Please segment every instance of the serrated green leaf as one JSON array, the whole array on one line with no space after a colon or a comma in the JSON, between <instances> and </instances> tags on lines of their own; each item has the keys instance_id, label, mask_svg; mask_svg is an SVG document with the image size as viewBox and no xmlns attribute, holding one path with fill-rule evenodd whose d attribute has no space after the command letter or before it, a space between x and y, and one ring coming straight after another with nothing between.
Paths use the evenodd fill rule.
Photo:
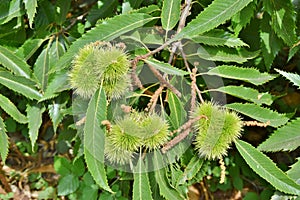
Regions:
<instances>
[{"instance_id":1,"label":"serrated green leaf","mask_svg":"<svg viewBox=\"0 0 300 200\"><path fill-rule=\"evenodd\" d=\"M128 1L130 4L131 8L135 8L133 9L139 8L143 1L144 0L128 0Z\"/></svg>"},{"instance_id":2,"label":"serrated green leaf","mask_svg":"<svg viewBox=\"0 0 300 200\"><path fill-rule=\"evenodd\" d=\"M18 17L22 15L22 13L21 0L3 0L5 1L1 1L0 8L0 24L3 24L8 22L12 19L16 17Z\"/></svg>"},{"instance_id":3,"label":"serrated green leaf","mask_svg":"<svg viewBox=\"0 0 300 200\"><path fill-rule=\"evenodd\" d=\"M145 172L145 166L143 162L143 159L140 157L137 164L135 171L134 169L134 174L133 193L133 200L151 200L153 199L151 193L150 185L147 172Z\"/></svg>"},{"instance_id":4,"label":"serrated green leaf","mask_svg":"<svg viewBox=\"0 0 300 200\"><path fill-rule=\"evenodd\" d=\"M42 101L56 97L59 93L63 91L71 88L68 83L68 72L63 70L63 71L56 73L52 79L48 81L50 82L49 83L43 96L40 100L41 101Z\"/></svg>"},{"instance_id":5,"label":"serrated green leaf","mask_svg":"<svg viewBox=\"0 0 300 200\"><path fill-rule=\"evenodd\" d=\"M248 103L244 104L240 103L233 103L231 104L227 104L226 107L234 110L252 118L261 122L267 123L269 122L271 127L278 127L287 123L289 119L285 115L281 114L278 113L267 108L264 108L257 105Z\"/></svg>"},{"instance_id":6,"label":"serrated green leaf","mask_svg":"<svg viewBox=\"0 0 300 200\"><path fill-rule=\"evenodd\" d=\"M261 151L271 152L284 151L292 151L299 147L300 145L299 140L300 142L300 134L299 130L300 124L300 118L296 118L298 119L292 121L284 126L278 129L265 141L258 146L257 149Z\"/></svg>"},{"instance_id":7,"label":"serrated green leaf","mask_svg":"<svg viewBox=\"0 0 300 200\"><path fill-rule=\"evenodd\" d=\"M36 84L30 80L20 76L15 76L8 72L2 71L0 71L0 84L1 84L7 87L12 90L21 94L30 99L34 99L39 100L42 96L33 86Z\"/></svg>"},{"instance_id":8,"label":"serrated green leaf","mask_svg":"<svg viewBox=\"0 0 300 200\"><path fill-rule=\"evenodd\" d=\"M39 87L42 91L45 91L48 81L49 62L49 49L51 44L48 43L47 47L42 51L36 60L34 67L34 76L37 78Z\"/></svg>"},{"instance_id":9,"label":"serrated green leaf","mask_svg":"<svg viewBox=\"0 0 300 200\"><path fill-rule=\"evenodd\" d=\"M73 43L65 54L61 58L57 64L56 68L51 72L59 71L69 66L72 60L80 48L83 48L86 44L97 41L109 41L114 39L125 33L135 29L142 26L147 23L151 21L156 18L146 14L136 13L132 14L127 14L116 16L103 22L95 27Z\"/></svg>"},{"instance_id":10,"label":"serrated green leaf","mask_svg":"<svg viewBox=\"0 0 300 200\"><path fill-rule=\"evenodd\" d=\"M150 14L157 11L160 11L160 9L158 5L155 5L153 4L146 7L143 7L132 11L133 13L137 12L135 13L143 13Z\"/></svg>"},{"instance_id":11,"label":"serrated green leaf","mask_svg":"<svg viewBox=\"0 0 300 200\"><path fill-rule=\"evenodd\" d=\"M40 88L43 92L45 91L48 85L49 78L49 71L53 68L54 68L61 55L63 55L64 51L64 47L62 47L62 44L58 41L54 41L53 43L53 38L48 41L48 45L47 46L40 54L36 60L35 64L34 65L34 75Z\"/></svg>"},{"instance_id":12,"label":"serrated green leaf","mask_svg":"<svg viewBox=\"0 0 300 200\"><path fill-rule=\"evenodd\" d=\"M297 181L298 185L299 184L300 178L300 159L298 156L297 160L298 161L291 166L289 167L291 167L287 172L288 176L294 180Z\"/></svg>"},{"instance_id":13,"label":"serrated green leaf","mask_svg":"<svg viewBox=\"0 0 300 200\"><path fill-rule=\"evenodd\" d=\"M225 22L238 12L248 5L252 0L226 0L228 1L220 0L215 0L206 8L194 19L184 27L180 33L175 36L173 40L179 40L177 39L192 37L196 35L201 34L210 30L211 30L219 25L223 24Z\"/></svg>"},{"instance_id":14,"label":"serrated green leaf","mask_svg":"<svg viewBox=\"0 0 300 200\"><path fill-rule=\"evenodd\" d=\"M65 111L65 107L67 102L62 103L54 102L53 103L48 105L48 112L52 122L54 131L55 133L59 124L62 120L65 114L64 111Z\"/></svg>"},{"instance_id":15,"label":"serrated green leaf","mask_svg":"<svg viewBox=\"0 0 300 200\"><path fill-rule=\"evenodd\" d=\"M6 133L6 130L5 125L3 121L2 117L0 117L0 153L2 161L2 164L4 164L7 157L8 152L9 148L9 139Z\"/></svg>"},{"instance_id":16,"label":"serrated green leaf","mask_svg":"<svg viewBox=\"0 0 300 200\"><path fill-rule=\"evenodd\" d=\"M85 160L87 164L88 169L97 184L102 188L110 192L112 192L108 184L105 168L104 161L104 156L105 128L101 125L101 121L106 120L107 111L106 110L107 102L105 93L101 87L93 96L90 101L88 107L86 115L86 120L84 128L84 150Z\"/></svg>"},{"instance_id":17,"label":"serrated green leaf","mask_svg":"<svg viewBox=\"0 0 300 200\"><path fill-rule=\"evenodd\" d=\"M29 128L28 134L31 142L32 150L33 152L39 133L39 129L42 123L42 115L45 110L46 109L42 106L37 104L35 105L29 105L28 103L27 107L26 112L27 110L28 126L28 130Z\"/></svg>"},{"instance_id":18,"label":"serrated green leaf","mask_svg":"<svg viewBox=\"0 0 300 200\"><path fill-rule=\"evenodd\" d=\"M20 47L19 47L15 53L18 57L22 58L26 61L36 52L45 40L46 39L27 39L24 44Z\"/></svg>"},{"instance_id":19,"label":"serrated green leaf","mask_svg":"<svg viewBox=\"0 0 300 200\"><path fill-rule=\"evenodd\" d=\"M269 73L260 73L259 70L252 68L245 68L233 66L223 65L214 68L203 74L220 76L220 77L232 79L241 80L252 83L252 84L256 85L260 85L265 83L275 78L276 76L268 74Z\"/></svg>"},{"instance_id":20,"label":"serrated green leaf","mask_svg":"<svg viewBox=\"0 0 300 200\"><path fill-rule=\"evenodd\" d=\"M62 25L65 21L68 13L70 9L71 1L72 0L57 0L56 3L56 9L55 22L60 25Z\"/></svg>"},{"instance_id":21,"label":"serrated green leaf","mask_svg":"<svg viewBox=\"0 0 300 200\"><path fill-rule=\"evenodd\" d=\"M29 21L29 25L31 29L33 24L33 23L36 12L37 4L37 0L23 0L24 4L25 4L25 8L27 12L27 14Z\"/></svg>"},{"instance_id":22,"label":"serrated green leaf","mask_svg":"<svg viewBox=\"0 0 300 200\"><path fill-rule=\"evenodd\" d=\"M288 61L290 61L292 57L293 58L298 51L299 53L300 47L300 41L299 41L294 45L293 44L292 48L290 48L289 52Z\"/></svg>"},{"instance_id":23,"label":"serrated green leaf","mask_svg":"<svg viewBox=\"0 0 300 200\"><path fill-rule=\"evenodd\" d=\"M237 50L237 49L222 47L211 47L207 46L205 47L199 47L197 50L197 55L201 58L207 60L214 61L231 62L242 63L246 62L250 59L252 59L258 56L260 51L250 52L244 49Z\"/></svg>"},{"instance_id":24,"label":"serrated green leaf","mask_svg":"<svg viewBox=\"0 0 300 200\"><path fill-rule=\"evenodd\" d=\"M183 105L182 106L182 101L174 94L170 91L168 91L168 104L170 111L170 116L169 114L170 121L174 130L178 129L185 121L186 116L186 112Z\"/></svg>"},{"instance_id":25,"label":"serrated green leaf","mask_svg":"<svg viewBox=\"0 0 300 200\"><path fill-rule=\"evenodd\" d=\"M249 45L245 43L239 38L238 38L232 34L221 29L215 29L197 36L193 37L192 40L198 43L201 43L206 45L217 46L240 47L243 46L249 46Z\"/></svg>"},{"instance_id":26,"label":"serrated green leaf","mask_svg":"<svg viewBox=\"0 0 300 200\"><path fill-rule=\"evenodd\" d=\"M0 107L15 120L18 122L23 124L28 122L28 120L26 116L22 114L14 104L6 97L0 94Z\"/></svg>"},{"instance_id":27,"label":"serrated green leaf","mask_svg":"<svg viewBox=\"0 0 300 200\"><path fill-rule=\"evenodd\" d=\"M283 43L281 39L279 39L273 30L270 24L270 16L266 13L265 12L264 17L261 21L260 31L261 47L263 57L265 65L268 71L271 67L271 65L272 65L275 58L279 52L282 48L283 47Z\"/></svg>"},{"instance_id":28,"label":"serrated green leaf","mask_svg":"<svg viewBox=\"0 0 300 200\"><path fill-rule=\"evenodd\" d=\"M263 5L266 12L270 13L271 19L272 27L277 35L281 38L282 38L284 42L290 46L292 46L296 40L296 32L295 17L294 13L295 13L294 7L291 1L281 0L265 0L264 2L263 0Z\"/></svg>"},{"instance_id":29,"label":"serrated green leaf","mask_svg":"<svg viewBox=\"0 0 300 200\"><path fill-rule=\"evenodd\" d=\"M159 189L160 193L165 199L170 200L180 200L184 199L175 189L170 186L167 180L165 167L160 169L158 167L160 164L162 160L161 155L157 155L161 152L154 152L153 160L153 164L157 170L154 172L156 181L159 186Z\"/></svg>"},{"instance_id":30,"label":"serrated green leaf","mask_svg":"<svg viewBox=\"0 0 300 200\"><path fill-rule=\"evenodd\" d=\"M272 97L273 96L268 93L261 93L255 89L243 86L225 86L215 89L212 90L215 91L223 92L230 95L247 100L259 105L263 104L270 105L273 103Z\"/></svg>"},{"instance_id":31,"label":"serrated green leaf","mask_svg":"<svg viewBox=\"0 0 300 200\"><path fill-rule=\"evenodd\" d=\"M18 56L14 55L14 53L7 49L2 46L0 46L0 64L1 64L6 68L11 71L15 74L21 76L23 76L27 78L30 78L31 73L30 66L20 58Z\"/></svg>"},{"instance_id":32,"label":"serrated green leaf","mask_svg":"<svg viewBox=\"0 0 300 200\"><path fill-rule=\"evenodd\" d=\"M194 178L201 168L204 162L204 159L199 157L198 155L194 155L186 167L182 176L178 178L177 184L176 184L177 186L186 183L186 181L191 180L193 178Z\"/></svg>"},{"instance_id":33,"label":"serrated green leaf","mask_svg":"<svg viewBox=\"0 0 300 200\"><path fill-rule=\"evenodd\" d=\"M61 177L61 179L59 181L57 188L58 192L57 190L59 196L65 196L72 193L76 191L80 184L78 177L71 173L65 176Z\"/></svg>"},{"instance_id":34,"label":"serrated green leaf","mask_svg":"<svg viewBox=\"0 0 300 200\"><path fill-rule=\"evenodd\" d=\"M296 86L298 86L298 89L300 89L300 76L297 74L292 73L283 71L278 69L275 69L276 71L289 80Z\"/></svg>"},{"instance_id":35,"label":"serrated green leaf","mask_svg":"<svg viewBox=\"0 0 300 200\"><path fill-rule=\"evenodd\" d=\"M110 17L114 14L113 9L114 11L117 5L118 5L118 1L116 0L111 0L109 1L101 1L101 3L99 2L96 4L90 9L86 18L90 25L94 26L94 25L98 19L103 19L109 17ZM86 25L85 25L86 27L88 26Z\"/></svg>"},{"instance_id":36,"label":"serrated green leaf","mask_svg":"<svg viewBox=\"0 0 300 200\"><path fill-rule=\"evenodd\" d=\"M161 18L162 27L167 31L168 31L174 28L177 23L178 23L180 15L180 9L181 1L179 0L164 0L163 3L162 9Z\"/></svg>"},{"instance_id":37,"label":"serrated green leaf","mask_svg":"<svg viewBox=\"0 0 300 200\"><path fill-rule=\"evenodd\" d=\"M189 74L188 72L184 71L173 66L167 63L161 62L155 59L145 59L144 62L150 65L164 73L172 75L183 76Z\"/></svg>"},{"instance_id":38,"label":"serrated green leaf","mask_svg":"<svg viewBox=\"0 0 300 200\"><path fill-rule=\"evenodd\" d=\"M273 161L265 155L253 147L249 144L243 141L239 140L238 139L235 143L238 150L246 162L252 169L254 171L263 178L267 181L278 190L288 194L291 194L300 195L300 185L297 184L291 179L281 170L277 167Z\"/></svg>"},{"instance_id":39,"label":"serrated green leaf","mask_svg":"<svg viewBox=\"0 0 300 200\"><path fill-rule=\"evenodd\" d=\"M235 35L239 35L240 31L245 27L246 27L246 25L250 23L251 19L255 16L254 13L256 10L256 2L254 1L250 3L239 12L233 16L231 21L235 34Z\"/></svg>"}]
</instances>

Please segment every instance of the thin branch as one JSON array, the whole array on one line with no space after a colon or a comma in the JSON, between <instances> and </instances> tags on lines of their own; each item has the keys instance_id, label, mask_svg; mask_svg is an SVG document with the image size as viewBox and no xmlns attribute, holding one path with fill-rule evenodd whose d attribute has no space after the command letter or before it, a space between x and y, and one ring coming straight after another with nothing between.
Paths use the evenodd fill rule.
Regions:
<instances>
[{"instance_id":1,"label":"thin branch","mask_svg":"<svg viewBox=\"0 0 300 200\"><path fill-rule=\"evenodd\" d=\"M186 21L186 19L190 14L191 2L193 1L189 0L186 0L184 9L181 15L179 23L177 30L177 33L179 33L185 25Z\"/></svg>"},{"instance_id":2,"label":"thin branch","mask_svg":"<svg viewBox=\"0 0 300 200\"><path fill-rule=\"evenodd\" d=\"M191 77L193 83L193 78L194 80L197 76L197 74L192 75L194 74L193 73L189 66L187 59L187 57L183 50L182 46L183 45L179 46L182 57L184 61L184 63L187 69L190 73L190 77ZM191 87L195 87L194 88L197 93L201 103L204 103L204 100L201 94L201 92L196 83L195 81L195 84Z\"/></svg>"},{"instance_id":3,"label":"thin branch","mask_svg":"<svg viewBox=\"0 0 300 200\"><path fill-rule=\"evenodd\" d=\"M157 103L158 99L162 92L165 86L164 85L160 85L160 86L155 92L152 96L148 104L146 109L144 109L148 112L152 112L154 109Z\"/></svg>"},{"instance_id":4,"label":"thin branch","mask_svg":"<svg viewBox=\"0 0 300 200\"><path fill-rule=\"evenodd\" d=\"M158 70L148 63L147 64L149 68L157 78L160 82L161 84L166 86L167 87L175 94L179 97L181 97L181 93L171 84L167 81L165 79L160 73Z\"/></svg>"},{"instance_id":5,"label":"thin branch","mask_svg":"<svg viewBox=\"0 0 300 200\"><path fill-rule=\"evenodd\" d=\"M183 140L188 136L192 128L192 124L201 119L204 118L207 120L208 119L207 116L202 115L195 118L191 119L183 125L178 129L170 133L171 137L174 133L184 131L178 135L164 145L162 149L161 148L162 153L165 153L170 149Z\"/></svg>"},{"instance_id":6,"label":"thin branch","mask_svg":"<svg viewBox=\"0 0 300 200\"><path fill-rule=\"evenodd\" d=\"M180 142L184 139L189 135L191 129L189 128L185 130L185 131L178 135L170 141L164 145L164 146L161 150L163 154L165 153L174 146Z\"/></svg>"}]
</instances>

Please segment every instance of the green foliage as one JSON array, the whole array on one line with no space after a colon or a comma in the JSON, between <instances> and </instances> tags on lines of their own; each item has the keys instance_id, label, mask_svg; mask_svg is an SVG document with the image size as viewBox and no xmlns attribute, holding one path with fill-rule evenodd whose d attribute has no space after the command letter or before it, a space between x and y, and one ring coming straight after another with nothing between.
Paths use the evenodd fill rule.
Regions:
<instances>
[{"instance_id":1,"label":"green foliage","mask_svg":"<svg viewBox=\"0 0 300 200\"><path fill-rule=\"evenodd\" d=\"M28 104L26 109L27 113L29 133L30 142L31 140L32 151L34 151L35 144L38 137L39 131L39 129L42 123L42 115L45 110L46 109L42 106L38 104L36 105L30 105Z\"/></svg>"},{"instance_id":2,"label":"green foliage","mask_svg":"<svg viewBox=\"0 0 300 200\"><path fill-rule=\"evenodd\" d=\"M232 103L225 106L227 107L248 116L261 122L267 123L271 126L276 127L278 127L287 123L289 119L284 115L282 114L280 114L267 108L260 107L257 105L248 103L244 104L238 103Z\"/></svg>"},{"instance_id":3,"label":"green foliage","mask_svg":"<svg viewBox=\"0 0 300 200\"><path fill-rule=\"evenodd\" d=\"M290 81L296 86L298 86L298 89L300 89L300 76L296 74L291 73L279 70L280 69L275 69L275 70Z\"/></svg>"},{"instance_id":4,"label":"green foliage","mask_svg":"<svg viewBox=\"0 0 300 200\"><path fill-rule=\"evenodd\" d=\"M1 158L3 163L5 163L6 158L8 153L9 142L8 138L9 139L6 132L5 123L4 125L3 120L0 116L0 135L1 133L0 138L1 138L0 143L1 144L0 148L0 152Z\"/></svg>"},{"instance_id":5,"label":"green foliage","mask_svg":"<svg viewBox=\"0 0 300 200\"><path fill-rule=\"evenodd\" d=\"M41 174L26 173L31 189L39 190L39 199L55 199L59 197L71 199L187 199L190 186L196 183L209 187L201 189L213 195L215 191L237 190L242 191L254 184L257 192L242 193L244 199L265 199L272 198L295 199L300 197L299 178L298 137L299 117L298 92L300 87L299 66L299 44L298 39L299 9L296 1L274 0L213 0L197 2L173 0L146 1L138 0L117 1L25 0L3 0L0 4L0 152L2 162L9 166L14 164L14 154L8 154L10 146L16 148L27 157L35 158L37 152L44 155L44 144L55 144L54 157L54 167L60 178L55 185L49 185ZM260 151L272 152L272 160ZM286 150L284 164L278 158ZM0 197L6 199L12 198L9 193ZM233 140L236 148L228 149ZM255 140L254 132L259 135L259 142ZM282 169L291 169L284 171L276 167L277 162Z\"/></svg>"},{"instance_id":6,"label":"green foliage","mask_svg":"<svg viewBox=\"0 0 300 200\"><path fill-rule=\"evenodd\" d=\"M179 21L180 11L180 4L181 4L180 0L172 0L168 1L164 1L163 4L161 16L162 27L166 30L168 31L173 29L178 22Z\"/></svg>"},{"instance_id":7,"label":"green foliage","mask_svg":"<svg viewBox=\"0 0 300 200\"><path fill-rule=\"evenodd\" d=\"M32 27L33 23L36 12L36 9L38 5L37 4L37 0L24 0L25 7L27 14L27 15L29 19L29 24L32 29Z\"/></svg>"},{"instance_id":8,"label":"green foliage","mask_svg":"<svg viewBox=\"0 0 300 200\"><path fill-rule=\"evenodd\" d=\"M28 121L27 117L21 113L15 105L6 97L0 94L0 102L1 108L15 120L20 123L27 123Z\"/></svg>"},{"instance_id":9,"label":"green foliage","mask_svg":"<svg viewBox=\"0 0 300 200\"><path fill-rule=\"evenodd\" d=\"M14 74L28 78L30 77L31 73L30 66L28 66L26 62L25 62L20 58L14 55L13 52L12 52L5 48L1 46L0 47L0 59L1 59L0 63L9 70L13 72Z\"/></svg>"},{"instance_id":10,"label":"green foliage","mask_svg":"<svg viewBox=\"0 0 300 200\"><path fill-rule=\"evenodd\" d=\"M300 120L298 117L297 119L292 121L284 126L278 129L265 141L258 146L258 150L263 151L273 152L278 151L292 151L299 147L299 142L300 135L298 129L300 124Z\"/></svg>"},{"instance_id":11,"label":"green foliage","mask_svg":"<svg viewBox=\"0 0 300 200\"><path fill-rule=\"evenodd\" d=\"M215 91L219 91L242 99L247 100L259 105L265 104L267 105L271 105L273 102L272 97L273 96L268 93L261 93L258 91L252 88L250 88L243 86L238 86L228 85L230 86L225 86L215 89Z\"/></svg>"},{"instance_id":12,"label":"green foliage","mask_svg":"<svg viewBox=\"0 0 300 200\"><path fill-rule=\"evenodd\" d=\"M101 122L106 119L106 97L104 92L101 87L92 97L87 110L86 118L86 122L84 128L84 151L86 163L89 170L94 179L99 186L104 189L108 191L112 192L109 186L108 186L106 174L104 166L104 129L105 128L101 127Z\"/></svg>"},{"instance_id":13,"label":"green foliage","mask_svg":"<svg viewBox=\"0 0 300 200\"><path fill-rule=\"evenodd\" d=\"M237 142L236 140L236 147L247 163L252 169L262 177L273 185L277 190L290 194L300 195L300 185L297 184L291 179L272 162L270 158L261 153L256 149L249 144L243 141L238 140Z\"/></svg>"},{"instance_id":14,"label":"green foliage","mask_svg":"<svg viewBox=\"0 0 300 200\"><path fill-rule=\"evenodd\" d=\"M143 172L145 166L141 157L140 157L137 164L137 169L133 171L135 172L134 175L133 194L133 200L149 200L153 199L152 196L148 178L148 173Z\"/></svg>"},{"instance_id":15,"label":"green foliage","mask_svg":"<svg viewBox=\"0 0 300 200\"><path fill-rule=\"evenodd\" d=\"M210 75L215 75L220 76L224 78L228 78L232 79L241 80L252 83L252 84L256 85L260 85L265 83L275 78L276 77L266 73L260 73L257 69L251 68L243 68L235 66L222 65L214 68L205 73L205 74Z\"/></svg>"},{"instance_id":16,"label":"green foliage","mask_svg":"<svg viewBox=\"0 0 300 200\"><path fill-rule=\"evenodd\" d=\"M235 0L224 1L220 0L214 0L211 5L198 15L196 19L193 20L184 28L182 30L175 38L177 39L185 37L192 37L199 34L206 32L215 28L219 25L224 23L225 21L229 19L235 14L245 7L245 6L251 2L251 0L243 0L239 1Z\"/></svg>"}]
</instances>

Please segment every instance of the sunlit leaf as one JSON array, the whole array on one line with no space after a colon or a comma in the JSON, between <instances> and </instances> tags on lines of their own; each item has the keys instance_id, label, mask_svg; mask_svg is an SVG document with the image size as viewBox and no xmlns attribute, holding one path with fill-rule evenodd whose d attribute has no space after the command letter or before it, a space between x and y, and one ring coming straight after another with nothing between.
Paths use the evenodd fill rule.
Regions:
<instances>
[{"instance_id":1,"label":"sunlit leaf","mask_svg":"<svg viewBox=\"0 0 300 200\"><path fill-rule=\"evenodd\" d=\"M5 123L4 125L3 120L0 116L0 153L2 161L2 164L4 164L7 157L8 152L9 148L9 139L6 133Z\"/></svg>"},{"instance_id":2,"label":"sunlit leaf","mask_svg":"<svg viewBox=\"0 0 300 200\"><path fill-rule=\"evenodd\" d=\"M283 71L278 69L275 69L276 71L289 80L296 86L298 86L298 89L300 89L300 76L297 74L292 73Z\"/></svg>"},{"instance_id":3,"label":"sunlit leaf","mask_svg":"<svg viewBox=\"0 0 300 200\"><path fill-rule=\"evenodd\" d=\"M84 150L85 160L87 164L88 169L97 184L102 188L108 191L112 192L108 184L105 168L104 161L104 157L105 127L101 126L101 122L106 119L107 112L106 109L107 104L106 99L106 95L101 87L93 96L89 103L86 115L86 120L84 128Z\"/></svg>"},{"instance_id":4,"label":"sunlit leaf","mask_svg":"<svg viewBox=\"0 0 300 200\"><path fill-rule=\"evenodd\" d=\"M243 63L258 56L259 52L259 51L254 52L250 52L244 49L237 50L237 49L221 47L211 47L207 46L205 47L199 47L197 51L197 55L201 58L206 60L215 61L230 62Z\"/></svg>"},{"instance_id":5,"label":"sunlit leaf","mask_svg":"<svg viewBox=\"0 0 300 200\"><path fill-rule=\"evenodd\" d=\"M265 83L275 78L276 76L268 74L269 73L263 73L259 72L259 70L252 68L245 68L233 66L223 65L222 66L218 66L213 68L206 73L203 74L220 76L220 77L232 79L241 80L252 83L252 84L256 85L260 85Z\"/></svg>"},{"instance_id":6,"label":"sunlit leaf","mask_svg":"<svg viewBox=\"0 0 300 200\"><path fill-rule=\"evenodd\" d=\"M261 93L255 89L243 86L234 86L228 85L230 86L225 86L212 90L215 91L223 92L225 93L239 98L247 100L259 105L263 104L270 105L273 103L272 97L273 96L268 93Z\"/></svg>"},{"instance_id":7,"label":"sunlit leaf","mask_svg":"<svg viewBox=\"0 0 300 200\"><path fill-rule=\"evenodd\" d=\"M269 123L270 126L274 127L278 127L287 123L289 119L285 115L281 114L278 113L267 108L264 108L254 104L246 103L245 104L239 103L234 103L230 104L227 104L226 107L234 110L252 118L261 122L268 123Z\"/></svg>"},{"instance_id":8,"label":"sunlit leaf","mask_svg":"<svg viewBox=\"0 0 300 200\"><path fill-rule=\"evenodd\" d=\"M184 123L186 116L186 112L182 104L182 101L174 94L170 91L168 91L168 104L170 111L170 121L174 129L178 129Z\"/></svg>"},{"instance_id":9,"label":"sunlit leaf","mask_svg":"<svg viewBox=\"0 0 300 200\"><path fill-rule=\"evenodd\" d=\"M20 123L27 123L28 121L27 117L21 113L15 105L6 97L0 94L0 107L15 120Z\"/></svg>"},{"instance_id":10,"label":"sunlit leaf","mask_svg":"<svg viewBox=\"0 0 300 200\"><path fill-rule=\"evenodd\" d=\"M26 62L39 48L45 40L46 39L27 39L24 44L20 47L19 47L15 53L15 54L21 58L25 58L24 59Z\"/></svg>"},{"instance_id":11,"label":"sunlit leaf","mask_svg":"<svg viewBox=\"0 0 300 200\"><path fill-rule=\"evenodd\" d=\"M39 100L42 96L43 95L39 93L36 88L32 87L36 84L30 80L20 76L15 76L8 72L2 71L0 71L0 84L1 84L16 92L17 92L31 99L34 99Z\"/></svg>"},{"instance_id":12,"label":"sunlit leaf","mask_svg":"<svg viewBox=\"0 0 300 200\"><path fill-rule=\"evenodd\" d=\"M46 109L42 106L37 104L35 105L27 105L27 110L26 108L27 113L28 123L28 130L29 128L28 134L31 142L32 150L33 151L39 134L39 130L42 123L42 115L45 110Z\"/></svg>"},{"instance_id":13,"label":"sunlit leaf","mask_svg":"<svg viewBox=\"0 0 300 200\"><path fill-rule=\"evenodd\" d=\"M277 167L273 161L265 155L252 146L250 144L240 140L237 140L235 143L238 150L246 162L252 169L254 171L268 182L278 190L285 193L290 194L300 195L300 185L297 184L290 178L281 170Z\"/></svg>"},{"instance_id":14,"label":"sunlit leaf","mask_svg":"<svg viewBox=\"0 0 300 200\"><path fill-rule=\"evenodd\" d=\"M37 0L23 0L25 6L26 12L27 10L27 14L29 21L29 25L31 29L32 27L35 15L37 11L36 12L37 4Z\"/></svg>"},{"instance_id":15,"label":"sunlit leaf","mask_svg":"<svg viewBox=\"0 0 300 200\"><path fill-rule=\"evenodd\" d=\"M140 156L140 160L139 158L136 168L133 173L134 177L133 190L133 200L151 200L153 199L151 195L150 185L147 172L145 172L145 167L143 159Z\"/></svg>"},{"instance_id":16,"label":"sunlit leaf","mask_svg":"<svg viewBox=\"0 0 300 200\"><path fill-rule=\"evenodd\" d=\"M163 1L163 4L161 16L162 27L166 30L168 31L174 28L177 23L179 20L180 13L180 9L181 1L179 0L167 0Z\"/></svg>"},{"instance_id":17,"label":"sunlit leaf","mask_svg":"<svg viewBox=\"0 0 300 200\"><path fill-rule=\"evenodd\" d=\"M194 19L185 27L183 28L181 32L174 37L174 40L185 38L192 37L196 35L201 34L210 30L222 24L227 20L237 13L250 3L253 0L226 0L228 1L220 0L215 0L206 8Z\"/></svg>"},{"instance_id":18,"label":"sunlit leaf","mask_svg":"<svg viewBox=\"0 0 300 200\"><path fill-rule=\"evenodd\" d=\"M5 1L1 1L0 6L0 24L3 24L8 22L12 19L16 17L18 17L22 15L22 13L21 0L7 0Z\"/></svg>"},{"instance_id":19,"label":"sunlit leaf","mask_svg":"<svg viewBox=\"0 0 300 200\"><path fill-rule=\"evenodd\" d=\"M0 46L0 64L1 64L6 68L11 71L15 74L21 76L25 76L23 77L29 78L31 74L30 66L20 58L18 56L14 55L14 53L4 47Z\"/></svg>"},{"instance_id":20,"label":"sunlit leaf","mask_svg":"<svg viewBox=\"0 0 300 200\"><path fill-rule=\"evenodd\" d=\"M275 152L283 150L284 151L292 151L299 147L300 145L299 140L300 142L300 134L299 130L300 124L300 118L296 118L298 119L292 121L284 126L278 129L265 141L258 146L257 149L261 151L271 152Z\"/></svg>"},{"instance_id":21,"label":"sunlit leaf","mask_svg":"<svg viewBox=\"0 0 300 200\"><path fill-rule=\"evenodd\" d=\"M220 29L215 29L197 36L193 37L192 40L198 43L201 43L206 45L217 46L239 47L244 46L249 46L239 38L230 33Z\"/></svg>"}]
</instances>

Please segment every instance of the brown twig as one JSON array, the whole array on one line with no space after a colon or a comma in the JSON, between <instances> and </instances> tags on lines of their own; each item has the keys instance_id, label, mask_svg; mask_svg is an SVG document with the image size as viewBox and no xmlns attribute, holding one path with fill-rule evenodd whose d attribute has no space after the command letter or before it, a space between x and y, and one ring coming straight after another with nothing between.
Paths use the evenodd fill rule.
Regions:
<instances>
[{"instance_id":1,"label":"brown twig","mask_svg":"<svg viewBox=\"0 0 300 200\"><path fill-rule=\"evenodd\" d=\"M196 79L197 75L196 72L194 75L193 72L190 68L188 63L186 55L183 50L182 46L183 45L179 46L182 57L184 61L186 67L189 72L190 72L190 76L193 82L193 79ZM196 83L196 80L194 84L195 85L192 85L197 93L201 103L204 103L204 99L202 97L201 92Z\"/></svg>"},{"instance_id":2,"label":"brown twig","mask_svg":"<svg viewBox=\"0 0 300 200\"><path fill-rule=\"evenodd\" d=\"M174 146L180 142L184 139L189 135L191 129L189 128L185 130L185 131L178 135L170 141L164 145L162 149L161 148L162 153L165 153Z\"/></svg>"},{"instance_id":3,"label":"brown twig","mask_svg":"<svg viewBox=\"0 0 300 200\"><path fill-rule=\"evenodd\" d=\"M160 86L155 92L152 96L148 104L146 109L144 109L148 112L152 112L154 109L157 103L158 99L162 92L164 88L164 85L160 85Z\"/></svg>"},{"instance_id":4,"label":"brown twig","mask_svg":"<svg viewBox=\"0 0 300 200\"><path fill-rule=\"evenodd\" d=\"M174 146L180 142L188 136L191 130L191 128L192 124L201 119L204 118L207 120L208 119L207 116L202 115L195 118L191 119L180 127L180 128L170 133L171 136L175 133L183 131L183 132L178 135L174 138L165 144L161 150L163 154L164 153L165 153Z\"/></svg>"},{"instance_id":5,"label":"brown twig","mask_svg":"<svg viewBox=\"0 0 300 200\"><path fill-rule=\"evenodd\" d=\"M167 87L175 94L179 97L181 97L181 93L171 84L167 81L165 79L156 68L154 68L151 64L147 63L147 64L149 68L156 77L160 82L161 84L166 86Z\"/></svg>"}]
</instances>

